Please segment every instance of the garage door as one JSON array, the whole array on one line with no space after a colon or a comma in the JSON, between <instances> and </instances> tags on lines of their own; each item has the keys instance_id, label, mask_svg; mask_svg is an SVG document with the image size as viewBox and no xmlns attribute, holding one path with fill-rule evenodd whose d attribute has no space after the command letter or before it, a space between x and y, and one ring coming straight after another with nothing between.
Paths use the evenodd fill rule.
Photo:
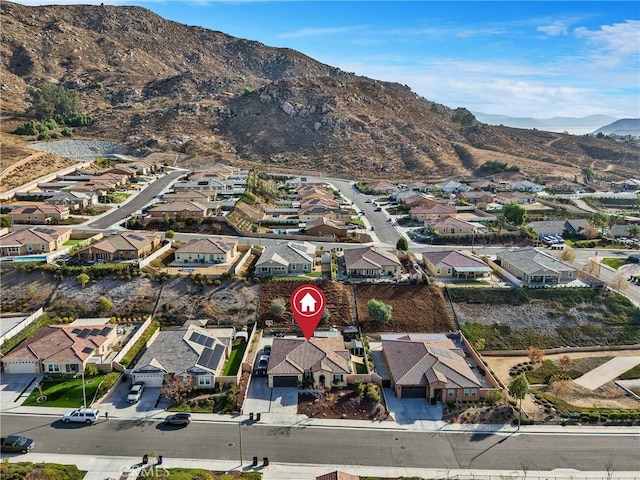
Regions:
<instances>
[{"instance_id":1,"label":"garage door","mask_svg":"<svg viewBox=\"0 0 640 480\"><path fill-rule=\"evenodd\" d=\"M403 398L422 398L426 397L426 387L420 386L404 386L401 393Z\"/></svg>"},{"instance_id":2,"label":"garage door","mask_svg":"<svg viewBox=\"0 0 640 480\"><path fill-rule=\"evenodd\" d=\"M5 373L16 374L33 373L37 373L37 362L21 361L17 361L15 362L5 362Z\"/></svg>"},{"instance_id":3,"label":"garage door","mask_svg":"<svg viewBox=\"0 0 640 480\"><path fill-rule=\"evenodd\" d=\"M277 376L273 378L273 387L296 387L298 378L297 376Z\"/></svg>"},{"instance_id":4,"label":"garage door","mask_svg":"<svg viewBox=\"0 0 640 480\"><path fill-rule=\"evenodd\" d=\"M164 375L160 374L144 374L133 374L133 382L144 382L146 388L158 388L162 387Z\"/></svg>"}]
</instances>

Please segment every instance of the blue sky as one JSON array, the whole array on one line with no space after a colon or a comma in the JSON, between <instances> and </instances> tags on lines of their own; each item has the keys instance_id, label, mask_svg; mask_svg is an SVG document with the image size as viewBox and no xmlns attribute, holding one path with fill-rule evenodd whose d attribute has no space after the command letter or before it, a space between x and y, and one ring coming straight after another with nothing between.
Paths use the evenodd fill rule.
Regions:
<instances>
[{"instance_id":1,"label":"blue sky","mask_svg":"<svg viewBox=\"0 0 640 480\"><path fill-rule=\"evenodd\" d=\"M497 2L369 1L347 2L173 0L134 1L118 0L78 0L59 1L19 0L24 4L98 3L142 6L167 19L220 31L233 36L259 41L269 46L292 48L330 65L373 78L406 84L425 98L453 108L462 107L485 113L542 118L557 116L581 116L605 114L620 118L640 117L640 1Z\"/></svg>"}]
</instances>

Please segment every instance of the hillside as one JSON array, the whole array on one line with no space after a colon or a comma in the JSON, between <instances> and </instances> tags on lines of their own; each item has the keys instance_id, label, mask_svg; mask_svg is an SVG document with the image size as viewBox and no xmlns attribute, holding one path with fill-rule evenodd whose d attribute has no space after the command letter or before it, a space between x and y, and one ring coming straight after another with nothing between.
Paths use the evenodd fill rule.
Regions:
<instances>
[{"instance_id":1,"label":"hillside","mask_svg":"<svg viewBox=\"0 0 640 480\"><path fill-rule=\"evenodd\" d=\"M437 104L415 94L406 86L361 77L318 62L294 50L270 47L217 32L168 21L140 7L91 6L81 5L27 7L4 1L0 7L3 20L0 75L3 91L2 115L16 120L3 123L3 144L16 145L10 151L18 158L28 138L8 134L23 118L27 103L26 88L54 81L79 91L83 109L94 117L93 125L76 130L76 136L121 141L142 153L152 151L173 151L204 159L225 161L247 165L266 165L275 170L319 171L379 178L442 177L471 174L485 161L496 160L519 165L523 174L576 174L581 166L606 169L611 176L631 173L640 156L639 144L540 131L488 126L477 122L469 112Z\"/></svg>"},{"instance_id":2,"label":"hillside","mask_svg":"<svg viewBox=\"0 0 640 480\"><path fill-rule=\"evenodd\" d=\"M628 135L640 137L640 119L620 119L593 132L595 134L601 133L605 135L615 135L624 136Z\"/></svg>"}]
</instances>

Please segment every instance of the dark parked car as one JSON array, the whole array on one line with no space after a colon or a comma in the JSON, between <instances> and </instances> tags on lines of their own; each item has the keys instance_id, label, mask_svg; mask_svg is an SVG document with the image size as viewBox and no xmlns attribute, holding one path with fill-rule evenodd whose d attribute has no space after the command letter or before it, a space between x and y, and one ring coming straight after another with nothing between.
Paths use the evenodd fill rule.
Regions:
<instances>
[{"instance_id":1,"label":"dark parked car","mask_svg":"<svg viewBox=\"0 0 640 480\"><path fill-rule=\"evenodd\" d=\"M23 436L15 435L11 436L0 438L0 448L2 452L20 452L25 454L32 449L35 445L35 441L27 438Z\"/></svg>"},{"instance_id":2,"label":"dark parked car","mask_svg":"<svg viewBox=\"0 0 640 480\"><path fill-rule=\"evenodd\" d=\"M168 425L181 425L185 426L189 424L191 420L191 415L187 413L178 413L169 416L165 418L164 423Z\"/></svg>"}]
</instances>

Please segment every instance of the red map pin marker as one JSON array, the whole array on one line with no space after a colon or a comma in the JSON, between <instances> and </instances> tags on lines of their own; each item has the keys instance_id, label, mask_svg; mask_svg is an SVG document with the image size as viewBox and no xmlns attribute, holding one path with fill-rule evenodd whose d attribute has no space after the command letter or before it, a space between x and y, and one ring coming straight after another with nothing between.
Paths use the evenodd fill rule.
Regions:
<instances>
[{"instance_id":1,"label":"red map pin marker","mask_svg":"<svg viewBox=\"0 0 640 480\"><path fill-rule=\"evenodd\" d=\"M293 293L290 300L291 307L296 321L303 333L308 341L313 335L318 325L326 307L326 298L323 291L318 287L309 284L305 284L297 288Z\"/></svg>"}]
</instances>

